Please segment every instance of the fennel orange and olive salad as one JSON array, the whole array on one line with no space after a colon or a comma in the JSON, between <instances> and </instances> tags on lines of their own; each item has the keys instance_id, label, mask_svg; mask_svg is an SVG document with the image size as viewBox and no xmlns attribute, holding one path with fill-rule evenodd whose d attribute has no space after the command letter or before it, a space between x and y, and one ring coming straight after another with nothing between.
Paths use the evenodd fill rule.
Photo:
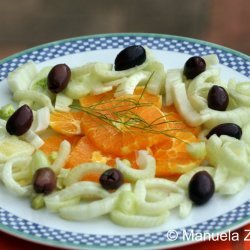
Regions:
<instances>
[{"instance_id":1,"label":"fennel orange and olive salad","mask_svg":"<svg viewBox=\"0 0 250 250\"><path fill-rule=\"evenodd\" d=\"M7 192L20 197L25 197L33 209L46 209L64 219L74 221L84 221L106 215L113 223L126 227L155 227L165 223L173 210L177 210L180 217L184 219L190 214L193 206L205 206L214 199L214 194L226 197L236 195L245 187L250 177L250 82L238 82L236 78L225 81L221 76L218 57L214 54L203 56L192 55L187 61L183 61L183 68L167 69L162 62L158 61L149 48L138 45L134 45L125 48L118 53L112 63L92 62L76 67L72 67L64 62L39 69L38 65L31 61L20 66L8 75L7 81L14 102L2 106L0 110L0 178Z\"/></svg>"}]
</instances>

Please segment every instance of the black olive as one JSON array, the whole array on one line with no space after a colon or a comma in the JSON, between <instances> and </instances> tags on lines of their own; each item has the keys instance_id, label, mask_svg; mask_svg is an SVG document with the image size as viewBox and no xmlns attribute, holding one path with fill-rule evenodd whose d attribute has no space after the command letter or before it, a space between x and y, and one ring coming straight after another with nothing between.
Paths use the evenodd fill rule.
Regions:
<instances>
[{"instance_id":1,"label":"black olive","mask_svg":"<svg viewBox=\"0 0 250 250\"><path fill-rule=\"evenodd\" d=\"M46 195L49 194L55 190L56 186L56 176L52 169L48 167L43 167L45 168L40 168L35 171L33 178L33 187L36 193L42 193Z\"/></svg>"},{"instance_id":2,"label":"black olive","mask_svg":"<svg viewBox=\"0 0 250 250\"><path fill-rule=\"evenodd\" d=\"M107 190L112 190L117 189L123 184L124 180L122 173L117 169L112 168L107 170L100 176L100 177L99 181L103 188Z\"/></svg>"},{"instance_id":3,"label":"black olive","mask_svg":"<svg viewBox=\"0 0 250 250\"><path fill-rule=\"evenodd\" d=\"M208 100L208 107L215 110L221 111L225 111L227 108L229 102L229 98L228 94L224 88L220 86L215 85L213 86L212 86L208 93L207 102Z\"/></svg>"},{"instance_id":4,"label":"black olive","mask_svg":"<svg viewBox=\"0 0 250 250\"><path fill-rule=\"evenodd\" d=\"M119 52L115 59L114 66L115 70L118 71L124 70L140 65L144 63L146 59L146 54L145 49L141 46L137 45L133 45L133 46L128 47Z\"/></svg>"},{"instance_id":5,"label":"black olive","mask_svg":"<svg viewBox=\"0 0 250 250\"><path fill-rule=\"evenodd\" d=\"M25 104L16 110L9 118L6 124L6 129L9 134L18 136L22 135L29 130L32 124L33 120L33 115L32 111L29 106Z\"/></svg>"},{"instance_id":6,"label":"black olive","mask_svg":"<svg viewBox=\"0 0 250 250\"><path fill-rule=\"evenodd\" d=\"M207 139L214 134L216 134L218 137L222 135L225 135L236 138L236 139L240 139L242 135L242 130L237 124L231 123L223 123L218 125L211 130L206 137Z\"/></svg>"},{"instance_id":7,"label":"black olive","mask_svg":"<svg viewBox=\"0 0 250 250\"><path fill-rule=\"evenodd\" d=\"M48 89L53 93L58 93L64 90L67 86L69 82L71 75L71 71L69 67L65 64L57 64L59 65L55 65L50 71L48 75L47 82Z\"/></svg>"},{"instance_id":8,"label":"black olive","mask_svg":"<svg viewBox=\"0 0 250 250\"><path fill-rule=\"evenodd\" d=\"M189 195L190 200L194 202L195 204L200 205L204 204L205 203L213 196L215 189L215 185L213 180L211 176L205 171L199 171L192 177L189 183L188 189Z\"/></svg>"},{"instance_id":9,"label":"black olive","mask_svg":"<svg viewBox=\"0 0 250 250\"><path fill-rule=\"evenodd\" d=\"M186 61L186 62L184 66L184 74L187 78L188 79L192 79L196 77L198 75L206 70L206 64L204 59L198 56L194 56L190 58Z\"/></svg>"}]
</instances>

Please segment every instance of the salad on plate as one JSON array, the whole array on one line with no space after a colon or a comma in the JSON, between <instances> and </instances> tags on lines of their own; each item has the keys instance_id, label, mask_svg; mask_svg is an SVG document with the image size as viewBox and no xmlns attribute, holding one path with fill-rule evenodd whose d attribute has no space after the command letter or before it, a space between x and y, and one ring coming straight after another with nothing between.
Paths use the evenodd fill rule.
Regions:
<instances>
[{"instance_id":1,"label":"salad on plate","mask_svg":"<svg viewBox=\"0 0 250 250\"><path fill-rule=\"evenodd\" d=\"M0 178L7 190L14 195L26 198L33 209L46 209L67 220L83 221L106 215L116 224L126 227L155 227L165 223L172 210L177 210L180 217L184 219L190 214L193 206L201 206L209 201L216 191L221 196L237 195L246 185L250 176L250 124L250 82L239 82L234 78L226 82L221 78L218 57L214 54L201 57L193 56L183 63L183 68L168 69L156 59L149 48L138 45L134 45L125 48L118 53L112 64L100 62L90 62L78 67L71 67L63 62L37 70L37 64L31 61L20 66L8 75L8 85L16 105L7 104L0 108Z\"/></svg>"}]
</instances>

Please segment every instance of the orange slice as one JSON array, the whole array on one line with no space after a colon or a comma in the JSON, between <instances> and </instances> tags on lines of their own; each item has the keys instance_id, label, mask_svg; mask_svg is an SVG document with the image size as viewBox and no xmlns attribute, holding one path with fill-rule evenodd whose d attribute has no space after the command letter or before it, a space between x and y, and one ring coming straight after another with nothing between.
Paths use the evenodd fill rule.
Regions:
<instances>
[{"instance_id":1,"label":"orange slice","mask_svg":"<svg viewBox=\"0 0 250 250\"><path fill-rule=\"evenodd\" d=\"M80 164L88 162L101 162L110 164L112 157L103 154L99 149L94 146L86 136L83 136L77 143L76 145L71 152L71 153L67 162L65 168L72 168Z\"/></svg>"},{"instance_id":2,"label":"orange slice","mask_svg":"<svg viewBox=\"0 0 250 250\"><path fill-rule=\"evenodd\" d=\"M79 136L73 136L69 137L60 135L53 135L49 137L45 139L44 138L44 143L40 149L41 150L47 155L54 151L58 151L60 145L63 140L66 140L70 142L72 147L76 146L75 145L81 137Z\"/></svg>"},{"instance_id":3,"label":"orange slice","mask_svg":"<svg viewBox=\"0 0 250 250\"><path fill-rule=\"evenodd\" d=\"M96 147L100 149L102 152L112 154L119 156L130 154L136 150L144 149L158 143L163 140L168 140L167 136L165 136L160 132L167 128L167 122L161 110L153 105L137 105L126 98L124 99L113 99L102 104L98 105L98 109L96 111L99 117L84 113L81 124L81 128L84 133Z\"/></svg>"},{"instance_id":4,"label":"orange slice","mask_svg":"<svg viewBox=\"0 0 250 250\"><path fill-rule=\"evenodd\" d=\"M188 171L196 166L198 166L202 160L195 159L187 152L186 147L187 143L198 142L198 138L192 133L188 131L179 131L174 134L176 138L172 138L170 144L169 142L156 145L152 148L153 156L155 157L157 166L156 171L156 176L161 177L168 177L174 175L179 175Z\"/></svg>"},{"instance_id":5,"label":"orange slice","mask_svg":"<svg viewBox=\"0 0 250 250\"><path fill-rule=\"evenodd\" d=\"M135 89L135 90L133 95L129 95L121 97L118 97L116 100L128 98L126 99L140 100L141 103L146 103L154 105L158 107L159 108L161 108L162 104L162 96L160 95L154 95L147 92L146 89L144 92L144 86L140 86ZM103 102L108 101L112 99L114 99L114 95L115 91L113 90L111 91L97 95L89 95L82 97L79 101L81 106L86 107L92 106L94 104L98 103L102 104Z\"/></svg>"},{"instance_id":6,"label":"orange slice","mask_svg":"<svg viewBox=\"0 0 250 250\"><path fill-rule=\"evenodd\" d=\"M81 133L81 128L80 123L81 125L82 112L55 112L50 115L50 127L55 131L63 135L70 136L76 135L80 135Z\"/></svg>"}]
</instances>

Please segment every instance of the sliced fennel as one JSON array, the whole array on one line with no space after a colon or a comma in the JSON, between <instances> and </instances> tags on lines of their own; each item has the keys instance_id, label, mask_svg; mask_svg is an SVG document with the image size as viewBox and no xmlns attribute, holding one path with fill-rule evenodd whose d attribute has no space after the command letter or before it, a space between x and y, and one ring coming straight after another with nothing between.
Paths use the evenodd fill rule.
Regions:
<instances>
[{"instance_id":1,"label":"sliced fennel","mask_svg":"<svg viewBox=\"0 0 250 250\"><path fill-rule=\"evenodd\" d=\"M119 225L126 227L133 227L142 228L155 227L163 224L168 216L169 216L169 212L167 210L163 215L155 216L148 216L137 214L127 214L121 211L117 210L113 210L110 214L110 217L113 222Z\"/></svg>"},{"instance_id":2,"label":"sliced fennel","mask_svg":"<svg viewBox=\"0 0 250 250\"><path fill-rule=\"evenodd\" d=\"M85 199L88 200L104 198L109 196L109 192L103 189L100 185L101 184L85 181L80 181L82 182L75 183L72 185L60 191L55 192L49 195L44 198L46 206L48 209L55 212L62 207L66 207L66 204L71 205L79 203L81 199Z\"/></svg>"},{"instance_id":3,"label":"sliced fennel","mask_svg":"<svg viewBox=\"0 0 250 250\"><path fill-rule=\"evenodd\" d=\"M241 127L245 125L249 120L250 112L250 108L246 107L239 107L232 110L223 111L223 112L215 110L209 109L205 109L201 111L201 117L204 122L205 127L210 129L222 123L235 123L235 122Z\"/></svg>"},{"instance_id":4,"label":"sliced fennel","mask_svg":"<svg viewBox=\"0 0 250 250\"><path fill-rule=\"evenodd\" d=\"M132 168L125 162L117 158L116 163L117 169L119 169L124 176L126 180L128 180L132 182L134 182L140 179L152 178L155 176L155 172L156 166L155 160L147 151L141 150L138 153L137 163L140 169L136 169Z\"/></svg>"},{"instance_id":5,"label":"sliced fennel","mask_svg":"<svg viewBox=\"0 0 250 250\"><path fill-rule=\"evenodd\" d=\"M9 135L6 129L6 121L0 118L0 141L4 138L8 136L9 136Z\"/></svg>"},{"instance_id":6,"label":"sliced fennel","mask_svg":"<svg viewBox=\"0 0 250 250\"><path fill-rule=\"evenodd\" d=\"M34 174L37 169L45 167L49 167L51 164L47 156L43 151L39 150L38 150L32 155L32 159L30 164L30 168L32 175Z\"/></svg>"},{"instance_id":7,"label":"sliced fennel","mask_svg":"<svg viewBox=\"0 0 250 250\"><path fill-rule=\"evenodd\" d=\"M164 198L164 199L159 201L151 202L144 201L137 199L137 204L136 202L137 207L137 211L140 211L139 214L155 216L164 214L166 211L174 208L180 205L184 198L184 194L174 193L170 193L169 195Z\"/></svg>"},{"instance_id":8,"label":"sliced fennel","mask_svg":"<svg viewBox=\"0 0 250 250\"><path fill-rule=\"evenodd\" d=\"M71 75L72 73L73 78L77 79L77 77L81 77L83 75L88 74L92 72L93 72L93 71L95 67L96 63L86 63L85 65L74 68L71 71Z\"/></svg>"},{"instance_id":9,"label":"sliced fennel","mask_svg":"<svg viewBox=\"0 0 250 250\"><path fill-rule=\"evenodd\" d=\"M232 175L239 175L243 176L250 177L250 170L249 159L247 151L246 144L243 142L239 140L235 139L233 142L229 141L228 142L224 142L221 148L220 153L221 160L218 162L224 166L226 166Z\"/></svg>"},{"instance_id":10,"label":"sliced fennel","mask_svg":"<svg viewBox=\"0 0 250 250\"><path fill-rule=\"evenodd\" d=\"M148 188L146 194L146 198L144 199L148 202L154 202L159 201L164 199L168 193L168 191L167 193L165 189L162 190L158 188Z\"/></svg>"},{"instance_id":11,"label":"sliced fennel","mask_svg":"<svg viewBox=\"0 0 250 250\"><path fill-rule=\"evenodd\" d=\"M227 182L228 176L239 176L249 178L250 174L249 158L248 145L244 141L240 140L227 136L223 135L219 137L214 135L209 138L207 145L207 158L211 164L220 169L216 171L215 181L216 179L216 188L218 189Z\"/></svg>"},{"instance_id":12,"label":"sliced fennel","mask_svg":"<svg viewBox=\"0 0 250 250\"><path fill-rule=\"evenodd\" d=\"M19 90L13 93L13 100L17 102L21 102L23 100L29 100L31 101L41 108L44 107L48 107L52 112L54 109L54 108L52 104L51 99L46 95L33 90Z\"/></svg>"},{"instance_id":13,"label":"sliced fennel","mask_svg":"<svg viewBox=\"0 0 250 250\"><path fill-rule=\"evenodd\" d=\"M166 102L166 106L169 106L173 104L174 103L173 96L173 86L176 84L182 83L183 82L182 75L182 70L180 69L171 69L167 71L165 83L165 90Z\"/></svg>"},{"instance_id":14,"label":"sliced fennel","mask_svg":"<svg viewBox=\"0 0 250 250\"><path fill-rule=\"evenodd\" d=\"M222 165L217 165L213 178L215 186L215 190L218 191L223 184L224 186L224 184L227 180L229 173L229 172L228 168Z\"/></svg>"},{"instance_id":15,"label":"sliced fennel","mask_svg":"<svg viewBox=\"0 0 250 250\"><path fill-rule=\"evenodd\" d=\"M146 66L147 68L149 65L154 59L152 54L148 48L145 48L146 52L146 59L144 63L140 65L126 70L118 71L113 70L113 64L97 63L96 62L94 70L96 75L104 82L109 82L118 79L131 76L133 74L142 70L146 70Z\"/></svg>"},{"instance_id":16,"label":"sliced fennel","mask_svg":"<svg viewBox=\"0 0 250 250\"><path fill-rule=\"evenodd\" d=\"M236 106L241 106L250 107L250 94L248 92L249 90L242 89L238 86L234 89L228 89L228 93L231 99L233 99L235 107ZM242 92L245 90L247 92ZM250 85L250 83L247 84Z\"/></svg>"},{"instance_id":17,"label":"sliced fennel","mask_svg":"<svg viewBox=\"0 0 250 250\"><path fill-rule=\"evenodd\" d=\"M3 106L2 106L0 110L0 119L2 119L7 120L15 111L15 109L12 104L8 104Z\"/></svg>"},{"instance_id":18,"label":"sliced fennel","mask_svg":"<svg viewBox=\"0 0 250 250\"><path fill-rule=\"evenodd\" d=\"M51 97L53 96L52 92L49 91L47 87L47 77L49 73L49 72L52 68L51 65L40 70L37 74L33 79L29 87L30 90L36 91L42 93L43 93L50 96Z\"/></svg>"},{"instance_id":19,"label":"sliced fennel","mask_svg":"<svg viewBox=\"0 0 250 250\"><path fill-rule=\"evenodd\" d=\"M22 65L10 73L9 73L7 81L8 81L8 85L12 92L14 93L18 91L28 90L33 79L36 77L37 73L36 65L32 62L29 62Z\"/></svg>"},{"instance_id":20,"label":"sliced fennel","mask_svg":"<svg viewBox=\"0 0 250 250\"><path fill-rule=\"evenodd\" d=\"M196 91L194 92L188 93L188 98L190 102L196 111L200 112L202 110L208 108L207 99L208 93L210 89L214 84L205 82L201 84L200 84L198 88L194 90Z\"/></svg>"},{"instance_id":21,"label":"sliced fennel","mask_svg":"<svg viewBox=\"0 0 250 250\"><path fill-rule=\"evenodd\" d=\"M206 64L207 69L208 68L214 65L220 64L219 63L219 59L217 55L215 54L210 54L208 55L203 56L201 57L205 60Z\"/></svg>"},{"instance_id":22,"label":"sliced fennel","mask_svg":"<svg viewBox=\"0 0 250 250\"><path fill-rule=\"evenodd\" d=\"M211 165L216 166L217 166L218 163L220 159L220 149L222 145L222 142L220 138L216 135L212 135L207 141L206 144L207 158Z\"/></svg>"},{"instance_id":23,"label":"sliced fennel","mask_svg":"<svg viewBox=\"0 0 250 250\"><path fill-rule=\"evenodd\" d=\"M206 93L205 97L201 95L201 92L205 90L206 92L207 93L214 83L209 80L212 79L217 78L221 72L217 69L210 69L205 71L196 77L192 80L191 80L187 89L187 95L190 102L195 109L195 110L200 111L206 108L207 108L207 95ZM218 85L217 81L216 84Z\"/></svg>"},{"instance_id":24,"label":"sliced fennel","mask_svg":"<svg viewBox=\"0 0 250 250\"><path fill-rule=\"evenodd\" d=\"M186 148L188 153L194 158L197 159L204 159L206 155L206 146L205 142L199 142L197 143L191 143L187 144Z\"/></svg>"},{"instance_id":25,"label":"sliced fennel","mask_svg":"<svg viewBox=\"0 0 250 250\"><path fill-rule=\"evenodd\" d=\"M104 86L102 83L102 78L95 74L95 68L98 63L90 63L72 70L72 72L70 80L67 87L63 93L67 96L72 99L78 99L90 93L96 92L94 93L96 94L108 91L112 89L112 86Z\"/></svg>"},{"instance_id":26,"label":"sliced fennel","mask_svg":"<svg viewBox=\"0 0 250 250\"><path fill-rule=\"evenodd\" d=\"M86 220L106 214L112 211L115 207L120 194L125 191L131 191L131 185L129 184L123 184L119 189L100 200L97 200L65 207L60 208L59 211L59 215L64 218L70 220L82 221ZM73 184L78 186L78 183ZM71 188L72 186L68 187Z\"/></svg>"},{"instance_id":27,"label":"sliced fennel","mask_svg":"<svg viewBox=\"0 0 250 250\"><path fill-rule=\"evenodd\" d=\"M186 218L190 213L192 208L192 204L191 200L190 200L187 198L186 198L180 203L179 210L179 214L180 218Z\"/></svg>"},{"instance_id":28,"label":"sliced fennel","mask_svg":"<svg viewBox=\"0 0 250 250\"><path fill-rule=\"evenodd\" d=\"M72 206L63 207L59 209L59 215L63 218L69 220L78 221L82 221L101 216L110 213L114 208L116 204L118 197L119 196L108 196L106 198L88 203L84 204L70 205Z\"/></svg>"},{"instance_id":29,"label":"sliced fennel","mask_svg":"<svg viewBox=\"0 0 250 250\"><path fill-rule=\"evenodd\" d=\"M44 143L44 142L35 132L30 129L26 132L26 133L19 137L21 138L29 143L37 149L39 149Z\"/></svg>"},{"instance_id":30,"label":"sliced fennel","mask_svg":"<svg viewBox=\"0 0 250 250\"><path fill-rule=\"evenodd\" d=\"M111 87L114 88L112 87L117 87L118 85L123 84L126 82L128 78L126 77L122 77L124 78L121 78L110 81L104 83L105 86Z\"/></svg>"},{"instance_id":31,"label":"sliced fennel","mask_svg":"<svg viewBox=\"0 0 250 250\"><path fill-rule=\"evenodd\" d=\"M90 93L91 89L90 87L91 85L91 78L89 74L86 74L82 76L77 78L78 79L71 78L71 79L67 87L64 92L65 95L72 99L78 99Z\"/></svg>"},{"instance_id":32,"label":"sliced fennel","mask_svg":"<svg viewBox=\"0 0 250 250\"><path fill-rule=\"evenodd\" d=\"M242 128L242 135L241 140L243 141L248 145L250 145L250 123L245 124Z\"/></svg>"},{"instance_id":33,"label":"sliced fennel","mask_svg":"<svg viewBox=\"0 0 250 250\"><path fill-rule=\"evenodd\" d=\"M66 163L67 160L71 151L71 144L66 140L65 140L61 142L59 149L58 154L56 159L51 166L51 169L57 174L59 173L61 168L63 168Z\"/></svg>"},{"instance_id":34,"label":"sliced fennel","mask_svg":"<svg viewBox=\"0 0 250 250\"><path fill-rule=\"evenodd\" d=\"M168 192L168 193L170 192L183 193L183 189L178 186L175 182L170 180L161 178L155 178L157 177L149 179L142 180L143 183L147 189L157 188L157 189Z\"/></svg>"},{"instance_id":35,"label":"sliced fennel","mask_svg":"<svg viewBox=\"0 0 250 250\"><path fill-rule=\"evenodd\" d=\"M185 85L184 83L180 83L173 86L173 94L174 104L176 108L181 115L184 119L188 125L193 126L197 126L201 125L203 121L201 115L195 110L194 109L190 103L187 96Z\"/></svg>"},{"instance_id":36,"label":"sliced fennel","mask_svg":"<svg viewBox=\"0 0 250 250\"><path fill-rule=\"evenodd\" d=\"M56 96L55 106L55 110L58 111L64 112L68 112L70 111L70 107L69 106L73 103L73 99L69 97L62 93L58 93Z\"/></svg>"},{"instance_id":37,"label":"sliced fennel","mask_svg":"<svg viewBox=\"0 0 250 250\"><path fill-rule=\"evenodd\" d=\"M95 162L96 163L84 163L77 166L70 170L70 171L64 181L65 186L69 186L75 183L81 181L79 180L83 179L86 174L93 173L93 172L101 174L105 171L110 168L109 166L103 163L99 163Z\"/></svg>"},{"instance_id":38,"label":"sliced fennel","mask_svg":"<svg viewBox=\"0 0 250 250\"><path fill-rule=\"evenodd\" d=\"M235 83L234 86L236 87L234 87L237 91L238 92L242 94L247 95L249 96L250 94L250 84L249 80L248 82L237 82L237 84L235 79ZM232 81L234 80L233 78Z\"/></svg>"},{"instance_id":39,"label":"sliced fennel","mask_svg":"<svg viewBox=\"0 0 250 250\"><path fill-rule=\"evenodd\" d=\"M0 162L3 163L13 158L23 156L30 156L35 150L34 146L26 142L19 139L18 137L14 136L7 136L0 140Z\"/></svg>"},{"instance_id":40,"label":"sliced fennel","mask_svg":"<svg viewBox=\"0 0 250 250\"><path fill-rule=\"evenodd\" d=\"M38 133L45 130L49 127L50 117L50 112L48 107L44 107L36 111L33 111L33 120L32 124L31 129L32 130L36 133Z\"/></svg>"},{"instance_id":41,"label":"sliced fennel","mask_svg":"<svg viewBox=\"0 0 250 250\"><path fill-rule=\"evenodd\" d=\"M206 171L212 176L214 176L215 169L213 167L207 166L200 166L186 173L181 175L176 182L177 185L186 190L188 189L188 186L190 181L194 174L200 171Z\"/></svg>"},{"instance_id":42,"label":"sliced fennel","mask_svg":"<svg viewBox=\"0 0 250 250\"><path fill-rule=\"evenodd\" d=\"M136 197L134 193L135 192L129 191L123 191L125 192L121 192L121 194L120 194L117 202L116 209L117 209L122 212L126 214L135 214L136 212Z\"/></svg>"},{"instance_id":43,"label":"sliced fennel","mask_svg":"<svg viewBox=\"0 0 250 250\"><path fill-rule=\"evenodd\" d=\"M175 184L177 183L169 181L165 179L160 179L154 178L152 179L142 180L138 180L135 185L134 191L136 198L136 202L137 212L140 214L147 215L151 215L155 216L164 214L165 211L168 210L172 209L178 206L183 200L185 196L184 195L184 191ZM159 200L154 202L150 202L146 201L146 198L147 188L157 187L155 186L159 185L160 187L165 189L166 195L162 200Z\"/></svg>"},{"instance_id":44,"label":"sliced fennel","mask_svg":"<svg viewBox=\"0 0 250 250\"><path fill-rule=\"evenodd\" d=\"M31 157L16 157L5 163L4 167L3 165L2 176L2 180L7 189L13 193L14 195L21 196L26 196L30 195L32 190L31 187L32 186L22 186L14 179L13 174L13 167L17 165L23 165L28 167L29 164L31 160Z\"/></svg>"},{"instance_id":45,"label":"sliced fennel","mask_svg":"<svg viewBox=\"0 0 250 250\"><path fill-rule=\"evenodd\" d=\"M241 191L245 186L247 182L247 178L246 178L243 176L229 176L225 182L219 187L218 191L220 194L227 195L233 195Z\"/></svg>"},{"instance_id":46,"label":"sliced fennel","mask_svg":"<svg viewBox=\"0 0 250 250\"><path fill-rule=\"evenodd\" d=\"M126 95L131 94L131 95L133 94L136 87L140 82L145 81L149 79L151 74L147 71L139 71L141 72L137 72L128 77L126 81L122 83L118 86L114 95L117 97Z\"/></svg>"},{"instance_id":47,"label":"sliced fennel","mask_svg":"<svg viewBox=\"0 0 250 250\"><path fill-rule=\"evenodd\" d=\"M45 206L44 199L43 195L41 194L37 195L36 196L31 198L31 207L36 210L39 209L43 208Z\"/></svg>"},{"instance_id":48,"label":"sliced fennel","mask_svg":"<svg viewBox=\"0 0 250 250\"><path fill-rule=\"evenodd\" d=\"M58 190L61 190L65 188L64 181L68 174L70 170L71 169L62 168L57 175L57 179L56 186ZM48 157L51 162L53 162L56 158L57 157L56 155L55 159L52 159L49 155Z\"/></svg>"},{"instance_id":49,"label":"sliced fennel","mask_svg":"<svg viewBox=\"0 0 250 250\"><path fill-rule=\"evenodd\" d=\"M149 93L157 95L165 92L164 89L164 84L166 80L166 73L163 64L157 61L153 61L149 63L149 64L146 68L146 70L148 70L152 72L148 82L147 85L147 90Z\"/></svg>"}]
</instances>

